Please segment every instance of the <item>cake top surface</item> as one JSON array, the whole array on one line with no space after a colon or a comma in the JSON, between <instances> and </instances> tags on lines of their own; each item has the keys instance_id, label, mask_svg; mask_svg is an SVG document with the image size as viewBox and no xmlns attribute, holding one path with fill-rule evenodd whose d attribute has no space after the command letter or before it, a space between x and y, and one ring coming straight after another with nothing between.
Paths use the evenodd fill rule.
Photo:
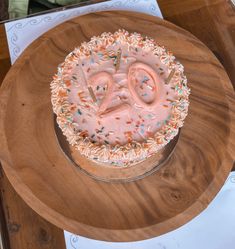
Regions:
<instances>
[{"instance_id":1,"label":"cake top surface","mask_svg":"<svg viewBox=\"0 0 235 249\"><path fill-rule=\"evenodd\" d=\"M52 102L54 111L57 115L57 122L70 143L76 147L81 153L90 158L103 162L109 162L120 165L142 160L160 149L174 137L182 125L188 109L188 99L189 91L186 78L183 73L183 66L175 60L174 56L156 43L152 38L144 37L137 33L130 34L124 30L119 30L113 34L104 32L100 37L94 37L88 42L82 44L66 57L65 62L60 65L57 74L51 84L52 92ZM170 72L174 72L170 81L168 79ZM122 159L116 151L122 151Z\"/></svg>"}]
</instances>

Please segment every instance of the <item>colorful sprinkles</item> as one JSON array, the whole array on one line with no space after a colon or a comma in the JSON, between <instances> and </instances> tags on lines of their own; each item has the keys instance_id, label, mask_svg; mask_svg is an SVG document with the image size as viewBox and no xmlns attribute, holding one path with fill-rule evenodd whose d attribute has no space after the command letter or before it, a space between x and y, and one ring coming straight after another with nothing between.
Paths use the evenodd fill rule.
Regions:
<instances>
[{"instance_id":1,"label":"colorful sprinkles","mask_svg":"<svg viewBox=\"0 0 235 249\"><path fill-rule=\"evenodd\" d=\"M65 62L60 65L58 69L58 73L54 76L51 84L52 100L53 109L57 116L57 122L70 143L85 156L93 160L121 166L125 166L129 164L134 164L143 160L160 150L164 146L177 134L179 129L182 125L188 111L188 97L190 92L187 86L187 80L183 73L183 67L180 63L176 61L172 53L166 51L164 47L159 46L154 40L148 37L143 37L137 33L130 34L124 30L119 30L113 34L109 33L104 33L98 37L93 37L90 42L85 42L66 57ZM98 56L100 60L113 60L113 66L117 71L121 61L126 58L127 54L122 54L122 51L106 50L109 45L118 44L127 44L135 53L139 52L138 46L147 51L152 50L154 55L160 58L161 63L171 69L169 76L165 82L169 85L166 95L173 91L178 96L175 100L168 97L161 108L171 108L171 114L162 122L154 123L153 127L144 125L146 120L150 120L155 118L153 114L143 115L139 115L139 120L135 121L130 118L126 122L130 130L123 132L128 142L128 143L122 146L120 137L115 135L115 132L108 130L102 125L101 120L97 119L98 127L91 135L86 129L82 130L78 130L78 125L73 119L73 111L77 114L82 123L87 124L87 116L91 115L75 105L71 105L68 101L69 88L72 84L76 84L79 80L76 74L71 74L71 80L63 78L65 70L72 70L73 66L80 65L77 63L80 56L86 56L90 57L90 64L95 64L94 57L94 53ZM91 103L87 102L87 97L84 91L78 90L75 95L80 99L81 106L90 110L93 108ZM98 85L89 92L94 103L99 97L102 98L102 94L97 94L101 91L106 91L106 86ZM144 76L140 83L153 92L156 86L148 85L149 77ZM137 142L133 140L135 134L140 134L145 140L142 142ZM84 72L89 73L93 69L83 62L80 64L84 68ZM115 145L110 145L109 138L112 136L115 140ZM122 115L116 115L115 120L122 122ZM164 76L164 69L159 66L159 74ZM154 134L152 131L155 126L159 130ZM135 103L135 107L141 111L141 106ZM143 97L148 96L144 92ZM103 142L102 146L99 144Z\"/></svg>"}]
</instances>

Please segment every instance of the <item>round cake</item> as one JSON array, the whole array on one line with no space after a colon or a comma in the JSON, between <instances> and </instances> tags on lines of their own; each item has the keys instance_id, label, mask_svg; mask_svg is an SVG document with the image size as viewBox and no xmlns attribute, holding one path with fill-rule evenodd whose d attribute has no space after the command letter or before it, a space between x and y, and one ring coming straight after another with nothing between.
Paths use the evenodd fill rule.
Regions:
<instances>
[{"instance_id":1,"label":"round cake","mask_svg":"<svg viewBox=\"0 0 235 249\"><path fill-rule=\"evenodd\" d=\"M190 91L188 87L183 67L172 54L150 37L143 36L138 33L129 33L123 29L113 33L104 33L97 37L92 37L90 41L83 43L66 57L64 62L59 65L57 74L53 78L51 85L52 94L51 99L54 112L57 116L57 123L71 146L87 159L110 166L124 167L136 164L156 154L174 138L178 133L188 112L189 98Z\"/></svg>"}]
</instances>

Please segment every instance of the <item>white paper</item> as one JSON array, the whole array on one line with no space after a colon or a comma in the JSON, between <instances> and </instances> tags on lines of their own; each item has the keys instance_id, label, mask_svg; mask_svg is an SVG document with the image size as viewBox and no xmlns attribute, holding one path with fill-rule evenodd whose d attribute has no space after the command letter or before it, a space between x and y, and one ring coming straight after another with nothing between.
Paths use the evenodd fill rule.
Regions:
<instances>
[{"instance_id":1,"label":"white paper","mask_svg":"<svg viewBox=\"0 0 235 249\"><path fill-rule=\"evenodd\" d=\"M65 238L67 249L234 249L235 247L235 172L232 172L221 190L207 208L191 221L176 230L154 238L138 242L118 243L107 242L94 240L75 235L65 231Z\"/></svg>"},{"instance_id":2,"label":"white paper","mask_svg":"<svg viewBox=\"0 0 235 249\"><path fill-rule=\"evenodd\" d=\"M126 10L140 12L150 14L156 16L162 17L162 15L156 0L112 0L107 2L99 3L88 6L79 7L71 9L38 16L34 17L27 18L6 23L5 25L8 43L11 61L12 65L17 58L30 43L41 35L45 32L59 24L74 17L86 14L88 13L106 10Z\"/></svg>"}]
</instances>

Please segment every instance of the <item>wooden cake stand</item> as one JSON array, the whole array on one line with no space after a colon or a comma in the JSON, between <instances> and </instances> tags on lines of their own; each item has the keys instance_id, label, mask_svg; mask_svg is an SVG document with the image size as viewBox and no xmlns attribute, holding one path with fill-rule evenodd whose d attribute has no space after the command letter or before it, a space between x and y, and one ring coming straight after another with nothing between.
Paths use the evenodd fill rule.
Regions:
<instances>
[{"instance_id":1,"label":"wooden cake stand","mask_svg":"<svg viewBox=\"0 0 235 249\"><path fill-rule=\"evenodd\" d=\"M59 227L80 235L96 239L112 241L131 241L145 239L168 232L186 223L206 208L223 184L232 167L235 149L234 142L234 103L234 97L231 84L222 66L208 48L188 32L168 22L158 18L142 14L129 12L100 12L79 17L64 23L49 31L39 38L28 47L12 67L5 80L1 89L0 124L0 154L5 172L13 186L30 207L42 216ZM164 166L154 173L139 180L126 183L109 183L93 179L80 171L66 158L57 141L54 126L54 119L50 99L50 83L53 75L57 70L57 65L63 61L66 55L82 42L87 41L93 36L106 31L113 32L122 27L131 32L135 31L154 38L172 52L185 67L185 72L191 92L189 113L173 154Z\"/></svg>"}]
</instances>

